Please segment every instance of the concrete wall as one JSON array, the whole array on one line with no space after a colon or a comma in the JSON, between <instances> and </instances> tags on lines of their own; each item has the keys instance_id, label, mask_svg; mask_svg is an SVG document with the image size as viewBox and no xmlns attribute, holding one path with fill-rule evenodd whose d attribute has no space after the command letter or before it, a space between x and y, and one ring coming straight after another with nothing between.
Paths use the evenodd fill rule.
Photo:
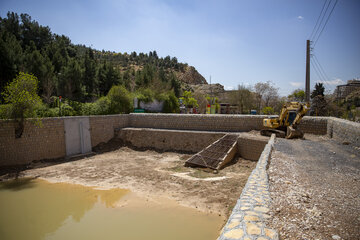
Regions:
<instances>
[{"instance_id":1,"label":"concrete wall","mask_svg":"<svg viewBox=\"0 0 360 240\"><path fill-rule=\"evenodd\" d=\"M91 142L90 128L89 121L89 117L75 117L73 118L65 118L64 120L65 136L66 156L72 156L72 155L88 153L92 151Z\"/></svg>"},{"instance_id":2,"label":"concrete wall","mask_svg":"<svg viewBox=\"0 0 360 240\"><path fill-rule=\"evenodd\" d=\"M225 135L225 133L213 132L186 131L172 130L167 130L135 128L126 128L121 130L119 137L126 142L136 147L141 148L153 148L158 150L167 151L182 151L191 152L195 153L200 151L204 148L211 144L218 139Z\"/></svg>"},{"instance_id":3,"label":"concrete wall","mask_svg":"<svg viewBox=\"0 0 360 240\"><path fill-rule=\"evenodd\" d=\"M47 118L42 120L42 127L37 127L28 121L25 123L24 130L21 138L15 138L14 122L0 120L0 166L24 164L29 163L34 160L58 158L65 156L65 145L64 126L64 122L62 118Z\"/></svg>"},{"instance_id":4,"label":"concrete wall","mask_svg":"<svg viewBox=\"0 0 360 240\"><path fill-rule=\"evenodd\" d=\"M353 146L360 147L360 123L352 122L347 120L336 118L330 117L332 118L328 118L328 124L327 133L328 137L332 138L337 141L341 143L352 144Z\"/></svg>"}]
</instances>

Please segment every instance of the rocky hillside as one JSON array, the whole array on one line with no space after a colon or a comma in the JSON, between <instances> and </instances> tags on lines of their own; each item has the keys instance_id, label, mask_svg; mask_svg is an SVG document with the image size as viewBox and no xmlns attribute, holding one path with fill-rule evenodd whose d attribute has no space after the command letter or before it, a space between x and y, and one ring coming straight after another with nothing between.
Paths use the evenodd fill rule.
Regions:
<instances>
[{"instance_id":1,"label":"rocky hillside","mask_svg":"<svg viewBox=\"0 0 360 240\"><path fill-rule=\"evenodd\" d=\"M183 72L177 72L177 76L179 80L183 82L188 84L195 85L202 84L207 85L207 82L205 78L192 66L187 66L184 70Z\"/></svg>"}]
</instances>

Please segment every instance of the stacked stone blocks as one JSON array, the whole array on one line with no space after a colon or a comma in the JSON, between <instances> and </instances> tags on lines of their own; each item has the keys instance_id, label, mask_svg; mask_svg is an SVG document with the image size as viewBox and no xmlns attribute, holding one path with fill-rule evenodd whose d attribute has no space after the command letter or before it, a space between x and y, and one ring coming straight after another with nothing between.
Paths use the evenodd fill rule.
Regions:
<instances>
[{"instance_id":1,"label":"stacked stone blocks","mask_svg":"<svg viewBox=\"0 0 360 240\"><path fill-rule=\"evenodd\" d=\"M270 199L268 178L266 170L274 141L275 135L273 134L260 157L256 167L253 171L248 179L247 183L228 220L222 231L218 240L233 240L237 239L242 240L278 240L279 238L278 233L274 230L266 227L265 220L270 217L269 213Z\"/></svg>"},{"instance_id":2,"label":"stacked stone blocks","mask_svg":"<svg viewBox=\"0 0 360 240\"><path fill-rule=\"evenodd\" d=\"M342 119L332 117L328 119L327 137L332 138L337 141L344 144L351 144L356 147L360 148L360 123L350 121Z\"/></svg>"},{"instance_id":3,"label":"stacked stone blocks","mask_svg":"<svg viewBox=\"0 0 360 240\"><path fill-rule=\"evenodd\" d=\"M103 142L107 142L114 137L114 133L115 129L120 129L129 126L129 115L128 115L122 114L124 115L118 115L96 116L90 116L89 119L90 123L91 143L92 147L96 147L99 143Z\"/></svg>"},{"instance_id":4,"label":"stacked stone blocks","mask_svg":"<svg viewBox=\"0 0 360 240\"><path fill-rule=\"evenodd\" d=\"M11 121L0 121L0 166L13 165L17 165L31 162L31 161L43 159L50 159L59 158L65 156L65 147L64 124L63 118L47 118L41 120L41 124L38 125L31 121L26 121L25 124L23 133L20 138L15 138L15 123Z\"/></svg>"}]
</instances>

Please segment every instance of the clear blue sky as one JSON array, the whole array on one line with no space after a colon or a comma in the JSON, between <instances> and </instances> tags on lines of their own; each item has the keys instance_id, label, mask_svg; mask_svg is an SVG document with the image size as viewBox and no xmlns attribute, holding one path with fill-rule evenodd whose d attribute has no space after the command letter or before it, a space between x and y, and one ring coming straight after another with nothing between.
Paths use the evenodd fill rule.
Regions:
<instances>
[{"instance_id":1,"label":"clear blue sky","mask_svg":"<svg viewBox=\"0 0 360 240\"><path fill-rule=\"evenodd\" d=\"M79 1L73 0L51 1L0 0L0 16L5 17L7 12L27 13L41 24L49 26L54 33L67 35L75 44L84 44L99 50L107 50L119 52L148 52L156 49L159 56L176 56L180 62L185 62L193 66L209 81L210 74L213 82L219 82L228 89L235 88L238 84L253 85L258 82L273 81L278 88L281 95L286 95L296 88L305 88L305 53L306 41L312 32L325 0L241 0L203 1L189 0L183 1L147 0L123 0ZM360 0L339 0L329 21L314 49L314 53L322 66L328 78L325 87L334 89L335 85L354 78L360 78ZM311 87L320 79L312 67L311 72Z\"/></svg>"}]
</instances>

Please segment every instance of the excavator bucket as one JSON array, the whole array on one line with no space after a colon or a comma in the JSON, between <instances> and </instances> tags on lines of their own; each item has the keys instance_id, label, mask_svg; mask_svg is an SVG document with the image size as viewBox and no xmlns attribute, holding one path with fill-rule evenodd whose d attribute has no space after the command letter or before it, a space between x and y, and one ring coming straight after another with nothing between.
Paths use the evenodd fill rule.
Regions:
<instances>
[{"instance_id":1,"label":"excavator bucket","mask_svg":"<svg viewBox=\"0 0 360 240\"><path fill-rule=\"evenodd\" d=\"M286 135L286 139L301 138L303 138L304 134L301 130L291 127L293 126L288 126L287 129Z\"/></svg>"}]
</instances>

